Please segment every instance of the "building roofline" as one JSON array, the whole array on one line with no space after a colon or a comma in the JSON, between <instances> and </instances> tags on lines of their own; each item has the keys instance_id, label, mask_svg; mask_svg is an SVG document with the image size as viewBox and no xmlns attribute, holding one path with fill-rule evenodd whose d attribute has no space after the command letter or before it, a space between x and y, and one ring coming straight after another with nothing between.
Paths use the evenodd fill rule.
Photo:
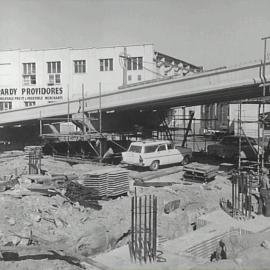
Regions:
<instances>
[{"instance_id":1,"label":"building roofline","mask_svg":"<svg viewBox=\"0 0 270 270\"><path fill-rule=\"evenodd\" d=\"M73 50L81 50L98 49L112 48L121 47L132 47L150 45L155 45L152 43L144 43L142 44L133 44L115 45L110 46L92 47L79 48L67 47L62 47L50 48L46 48L34 49L30 48L20 49L22 48L14 49L0 49L0 53L3 52L15 51L22 52L39 51L57 50L68 50L66 49Z\"/></svg>"}]
</instances>

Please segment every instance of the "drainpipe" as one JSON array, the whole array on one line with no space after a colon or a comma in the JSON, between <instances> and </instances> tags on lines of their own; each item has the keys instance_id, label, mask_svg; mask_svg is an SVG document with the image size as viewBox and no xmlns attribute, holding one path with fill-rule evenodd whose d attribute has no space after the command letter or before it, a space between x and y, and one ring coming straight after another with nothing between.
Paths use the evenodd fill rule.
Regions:
<instances>
[{"instance_id":1,"label":"drainpipe","mask_svg":"<svg viewBox=\"0 0 270 270\"><path fill-rule=\"evenodd\" d=\"M123 60L124 64L123 65L123 87L125 88L127 85L127 49L128 48L124 47L124 51Z\"/></svg>"}]
</instances>

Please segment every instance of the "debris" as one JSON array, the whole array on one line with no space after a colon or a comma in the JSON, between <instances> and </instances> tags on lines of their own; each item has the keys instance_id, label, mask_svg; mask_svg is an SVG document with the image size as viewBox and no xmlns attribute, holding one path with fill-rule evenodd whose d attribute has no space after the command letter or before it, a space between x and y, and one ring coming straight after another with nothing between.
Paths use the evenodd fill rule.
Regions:
<instances>
[{"instance_id":1,"label":"debris","mask_svg":"<svg viewBox=\"0 0 270 270\"><path fill-rule=\"evenodd\" d=\"M28 178L33 182L39 184L51 184L52 180L52 179L49 175L45 175L32 174L30 175L26 175L23 177Z\"/></svg>"},{"instance_id":2,"label":"debris","mask_svg":"<svg viewBox=\"0 0 270 270\"><path fill-rule=\"evenodd\" d=\"M67 226L69 224L67 222L62 219L58 217L58 218L55 219L55 223L58 228L63 228Z\"/></svg>"},{"instance_id":3,"label":"debris","mask_svg":"<svg viewBox=\"0 0 270 270\"><path fill-rule=\"evenodd\" d=\"M178 200L173 200L175 201L172 201L168 203L164 206L164 213L168 214L177 209L180 207L180 202L182 201Z\"/></svg>"},{"instance_id":4,"label":"debris","mask_svg":"<svg viewBox=\"0 0 270 270\"><path fill-rule=\"evenodd\" d=\"M79 253L84 256L88 256L96 254L102 252L106 250L108 246L108 240L106 236L107 235L105 226L101 226L97 224L91 224L89 228L90 233L86 234L85 234L78 239L76 246L76 251Z\"/></svg>"},{"instance_id":5,"label":"debris","mask_svg":"<svg viewBox=\"0 0 270 270\"><path fill-rule=\"evenodd\" d=\"M261 246L265 248L266 249L270 249L270 242L268 240L264 240L261 244Z\"/></svg>"},{"instance_id":6,"label":"debris","mask_svg":"<svg viewBox=\"0 0 270 270\"><path fill-rule=\"evenodd\" d=\"M139 179L135 179L134 184L134 186L149 187L153 186L154 187L161 187L170 186L174 184L176 184L176 182L144 182L144 181Z\"/></svg>"},{"instance_id":7,"label":"debris","mask_svg":"<svg viewBox=\"0 0 270 270\"><path fill-rule=\"evenodd\" d=\"M10 225L12 226L16 224L16 222L14 218L10 217L9 218L8 216L7 221L9 224Z\"/></svg>"},{"instance_id":8,"label":"debris","mask_svg":"<svg viewBox=\"0 0 270 270\"><path fill-rule=\"evenodd\" d=\"M4 183L0 183L0 192L2 192L6 191L7 188L5 184Z\"/></svg>"},{"instance_id":9,"label":"debris","mask_svg":"<svg viewBox=\"0 0 270 270\"><path fill-rule=\"evenodd\" d=\"M15 185L19 184L18 177L16 177L12 175L10 175L8 180L0 183L0 191L2 192L12 188L16 186Z\"/></svg>"},{"instance_id":10,"label":"debris","mask_svg":"<svg viewBox=\"0 0 270 270\"><path fill-rule=\"evenodd\" d=\"M63 162L52 161L51 157L44 157L43 161L46 165L47 170L46 175L40 176L26 174L18 178L20 184L16 186L14 190L1 193L0 200L1 204L0 213L3 217L13 217L16 222L15 226L10 226L5 218L0 221L0 228L3 233L0 242L0 251L5 252L11 252L18 253L19 263L35 263L34 258L39 258L42 265L46 260L53 265L57 265L58 256L70 256L77 259L81 263L96 265L96 262L83 256L97 254L126 244L129 238L130 222L130 198L122 197L116 200L110 199L100 201L94 189L80 184L75 179L79 176L96 170L96 165L77 165L73 167ZM158 196L159 200L158 209L158 239L164 241L178 237L190 231L191 220L195 214L202 215L201 207L205 200L211 207L220 196L220 192L211 192L211 198L199 185L185 186L185 182L180 185L172 185L178 182L181 173L168 176L148 182L144 181L137 181L150 188L138 188L136 193L141 193L142 197L149 195ZM56 267L49 265L46 269L76 269L73 264L70 268ZM226 190L222 181L218 183L222 188L222 195ZM8 265L2 261L0 268L4 265L4 269L10 269ZM19 175L22 170L19 163L14 163L18 168ZM104 265L99 265L99 269L107 269ZM179 170L179 167L173 167L171 171ZM169 215L161 214L163 212L173 213ZM50 180L51 184L46 183L46 178ZM25 266L17 265L18 270ZM54 256L50 250L59 255ZM15 192L20 195L15 197ZM113 178L112 184L116 183ZM164 172L170 170L165 168ZM163 204L168 201L168 205ZM8 246L3 246L4 242ZM29 269L38 269L33 267ZM10 263L14 263L11 259Z\"/></svg>"},{"instance_id":11,"label":"debris","mask_svg":"<svg viewBox=\"0 0 270 270\"><path fill-rule=\"evenodd\" d=\"M217 185L216 185L213 187L219 190L221 190L223 188Z\"/></svg>"},{"instance_id":12,"label":"debris","mask_svg":"<svg viewBox=\"0 0 270 270\"><path fill-rule=\"evenodd\" d=\"M7 237L4 242L4 246L9 246L11 243L11 245L16 246L20 243L21 239L21 238L15 235L11 235L7 236Z\"/></svg>"},{"instance_id":13,"label":"debris","mask_svg":"<svg viewBox=\"0 0 270 270\"><path fill-rule=\"evenodd\" d=\"M96 199L97 199L96 193L94 189L95 188L86 187L74 182L70 182L67 186L65 196L71 200L73 202L77 202L81 205L86 207L90 207L94 209L99 210L102 208L98 203Z\"/></svg>"},{"instance_id":14,"label":"debris","mask_svg":"<svg viewBox=\"0 0 270 270\"><path fill-rule=\"evenodd\" d=\"M30 216L31 220L32 220L36 222L40 222L41 220L41 216L37 214L31 214Z\"/></svg>"}]
</instances>

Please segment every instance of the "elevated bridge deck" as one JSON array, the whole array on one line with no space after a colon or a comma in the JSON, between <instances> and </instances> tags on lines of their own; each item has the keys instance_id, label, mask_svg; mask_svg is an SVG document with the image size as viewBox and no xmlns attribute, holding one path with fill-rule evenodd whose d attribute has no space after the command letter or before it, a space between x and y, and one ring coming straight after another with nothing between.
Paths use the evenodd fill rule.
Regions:
<instances>
[{"instance_id":1,"label":"elevated bridge deck","mask_svg":"<svg viewBox=\"0 0 270 270\"><path fill-rule=\"evenodd\" d=\"M126 88L101 94L101 104L102 110L112 110L149 109L154 109L167 108L179 106L189 106L251 98L262 96L262 84L265 79L266 83L270 80L270 62L266 62L266 67L265 78L262 75L263 68L261 63L255 63L231 68L199 73L181 78L176 77L133 85ZM29 107L22 109L0 112L0 125L6 125L20 123L42 118L61 117L68 115L68 102L60 102L41 106ZM99 96L85 97L85 111L90 112L99 110ZM77 113L80 106L80 100L71 100L69 103L69 110L70 114ZM269 85L265 94L269 95Z\"/></svg>"}]
</instances>

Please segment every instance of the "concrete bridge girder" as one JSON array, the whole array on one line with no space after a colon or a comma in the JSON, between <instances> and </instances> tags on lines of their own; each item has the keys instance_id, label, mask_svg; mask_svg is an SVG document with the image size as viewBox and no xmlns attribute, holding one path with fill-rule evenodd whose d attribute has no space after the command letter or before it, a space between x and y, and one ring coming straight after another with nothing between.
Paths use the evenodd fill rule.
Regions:
<instances>
[{"instance_id":1,"label":"concrete bridge girder","mask_svg":"<svg viewBox=\"0 0 270 270\"><path fill-rule=\"evenodd\" d=\"M99 110L99 102L101 98L101 106L102 110L122 110L141 109L145 108L150 109L171 108L169 107L199 105L222 101L238 100L244 98L252 98L262 96L262 88L261 63L241 67L210 72L203 72L191 76L161 80L149 83L144 83L107 93L102 93L101 97L96 96L85 98L85 104L84 108L87 113ZM41 118L60 117L67 115L68 107L67 102L63 102L3 112L0 113L0 125L4 125L17 123L21 123L26 121L37 120ZM69 104L70 114L78 113L81 100L71 100ZM270 61L266 66L266 74L270 74Z\"/></svg>"}]
</instances>

